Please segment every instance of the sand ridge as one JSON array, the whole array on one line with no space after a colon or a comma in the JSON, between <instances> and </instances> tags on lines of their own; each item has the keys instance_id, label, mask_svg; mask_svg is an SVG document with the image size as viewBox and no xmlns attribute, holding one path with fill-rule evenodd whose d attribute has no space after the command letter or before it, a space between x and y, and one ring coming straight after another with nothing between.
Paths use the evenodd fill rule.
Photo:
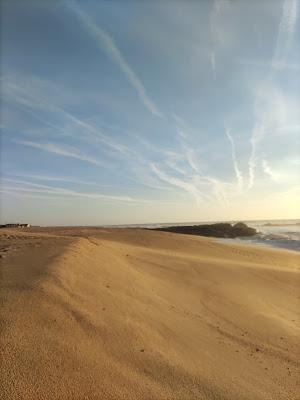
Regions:
<instances>
[{"instance_id":1,"label":"sand ridge","mask_svg":"<svg viewBox=\"0 0 300 400\"><path fill-rule=\"evenodd\" d=\"M34 228L21 231L8 229L1 232L1 382L1 391L6 399L259 399L296 399L299 369L299 255L295 252L225 244L206 238L137 229L103 229L83 228Z\"/></svg>"}]
</instances>

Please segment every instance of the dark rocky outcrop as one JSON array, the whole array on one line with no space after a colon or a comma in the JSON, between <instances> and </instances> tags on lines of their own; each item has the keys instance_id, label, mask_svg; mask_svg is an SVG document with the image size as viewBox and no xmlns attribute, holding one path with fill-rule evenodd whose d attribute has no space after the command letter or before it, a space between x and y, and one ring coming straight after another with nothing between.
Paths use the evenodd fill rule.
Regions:
<instances>
[{"instance_id":1,"label":"dark rocky outcrop","mask_svg":"<svg viewBox=\"0 0 300 400\"><path fill-rule=\"evenodd\" d=\"M220 223L200 225L186 226L173 226L169 227L157 228L155 230L171 232L185 234L216 237L223 238L232 238L248 236L252 236L257 233L256 229L249 227L244 223L240 222L235 224L225 223Z\"/></svg>"}]
</instances>

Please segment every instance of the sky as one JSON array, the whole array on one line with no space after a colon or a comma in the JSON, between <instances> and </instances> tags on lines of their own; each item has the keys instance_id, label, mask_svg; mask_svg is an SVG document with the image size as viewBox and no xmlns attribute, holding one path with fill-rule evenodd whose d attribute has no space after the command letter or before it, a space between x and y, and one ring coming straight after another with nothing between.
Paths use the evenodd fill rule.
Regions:
<instances>
[{"instance_id":1,"label":"sky","mask_svg":"<svg viewBox=\"0 0 300 400\"><path fill-rule=\"evenodd\" d=\"M58 1L2 0L1 5L1 170L0 215L2 223L23 222L39 225L87 225L203 221L299 218L300 50L299 0L283 0L121 1Z\"/></svg>"}]
</instances>

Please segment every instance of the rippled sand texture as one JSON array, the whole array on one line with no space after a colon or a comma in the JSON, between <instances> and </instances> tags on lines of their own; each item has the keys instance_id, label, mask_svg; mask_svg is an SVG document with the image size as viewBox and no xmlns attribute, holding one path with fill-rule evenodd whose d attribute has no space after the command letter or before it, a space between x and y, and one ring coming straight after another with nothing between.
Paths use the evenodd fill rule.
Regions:
<instances>
[{"instance_id":1,"label":"rippled sand texture","mask_svg":"<svg viewBox=\"0 0 300 400\"><path fill-rule=\"evenodd\" d=\"M22 230L1 230L1 343L0 388L3 399L81 399L156 399L160 400L175 399L250 399L296 399L299 371L299 295L300 257L295 252L224 244L205 238L135 229L92 229L84 228L32 229Z\"/></svg>"}]
</instances>

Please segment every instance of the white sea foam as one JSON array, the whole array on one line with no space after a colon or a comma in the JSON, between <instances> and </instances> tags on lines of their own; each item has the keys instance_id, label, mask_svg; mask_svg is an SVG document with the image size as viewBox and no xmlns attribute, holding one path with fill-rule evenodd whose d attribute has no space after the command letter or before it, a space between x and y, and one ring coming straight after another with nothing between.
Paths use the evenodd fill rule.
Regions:
<instances>
[{"instance_id":1,"label":"white sea foam","mask_svg":"<svg viewBox=\"0 0 300 400\"><path fill-rule=\"evenodd\" d=\"M300 251L300 220L276 220L244 221L247 225L255 228L259 232L255 236L232 239L220 239L221 241L230 242L240 242L288 249L298 251ZM197 221L193 222L162 223L135 224L119 225L114 227L144 228L152 229L164 227L194 225L209 224L220 221L209 222L201 221L202 222ZM238 221L229 221L227 222L234 223Z\"/></svg>"}]
</instances>

